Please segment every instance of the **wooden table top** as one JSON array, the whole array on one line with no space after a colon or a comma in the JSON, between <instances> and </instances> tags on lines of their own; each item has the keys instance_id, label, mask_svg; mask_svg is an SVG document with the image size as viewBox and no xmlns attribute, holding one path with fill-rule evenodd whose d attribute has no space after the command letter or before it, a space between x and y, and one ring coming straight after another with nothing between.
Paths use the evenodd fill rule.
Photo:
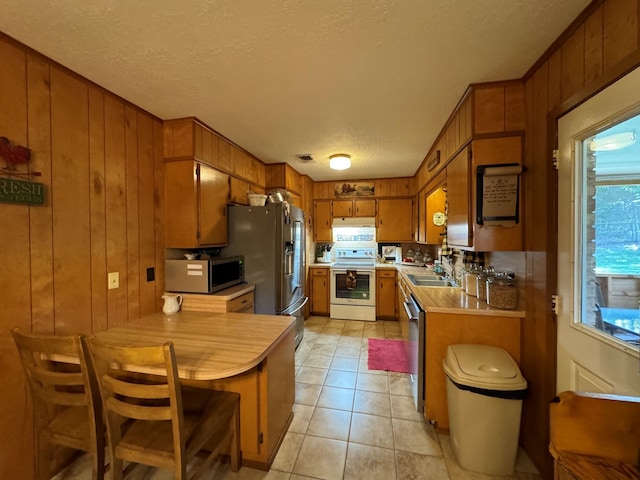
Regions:
<instances>
[{"instance_id":1,"label":"wooden table top","mask_svg":"<svg viewBox=\"0 0 640 480\"><path fill-rule=\"evenodd\" d=\"M179 377L184 379L199 380L213 380L234 376L248 371L260 363L289 331L295 327L295 317L239 313L229 313L217 314L205 312L192 312L184 311L170 315L156 313L124 326L116 327L95 334L95 337L107 342L127 346L141 346L159 344L169 341L173 342L176 354ZM160 373L152 368L138 368L130 368L141 373L155 374Z\"/></svg>"}]
</instances>

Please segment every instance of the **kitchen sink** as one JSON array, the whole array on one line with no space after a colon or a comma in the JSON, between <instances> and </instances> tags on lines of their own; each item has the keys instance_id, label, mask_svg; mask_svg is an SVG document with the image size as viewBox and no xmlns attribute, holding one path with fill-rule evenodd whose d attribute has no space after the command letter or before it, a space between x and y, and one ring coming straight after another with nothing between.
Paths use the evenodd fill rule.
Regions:
<instances>
[{"instance_id":1,"label":"kitchen sink","mask_svg":"<svg viewBox=\"0 0 640 480\"><path fill-rule=\"evenodd\" d=\"M408 274L407 276L413 285L418 286L445 287L450 287L455 285L450 281L441 276L435 275L420 275Z\"/></svg>"}]
</instances>

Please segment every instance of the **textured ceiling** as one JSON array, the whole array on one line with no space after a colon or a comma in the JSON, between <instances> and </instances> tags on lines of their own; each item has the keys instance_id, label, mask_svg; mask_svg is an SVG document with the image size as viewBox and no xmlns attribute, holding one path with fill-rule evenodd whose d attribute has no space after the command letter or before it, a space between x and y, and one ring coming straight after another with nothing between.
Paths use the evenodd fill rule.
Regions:
<instances>
[{"instance_id":1,"label":"textured ceiling","mask_svg":"<svg viewBox=\"0 0 640 480\"><path fill-rule=\"evenodd\" d=\"M0 30L161 118L195 116L266 163L287 162L316 181L323 180L413 176L468 84L521 77L590 1L586 0L183 0L2 0ZM350 153L353 165L349 171L335 172L328 169L328 156L343 152ZM295 154L312 153L316 163L303 164Z\"/></svg>"}]
</instances>

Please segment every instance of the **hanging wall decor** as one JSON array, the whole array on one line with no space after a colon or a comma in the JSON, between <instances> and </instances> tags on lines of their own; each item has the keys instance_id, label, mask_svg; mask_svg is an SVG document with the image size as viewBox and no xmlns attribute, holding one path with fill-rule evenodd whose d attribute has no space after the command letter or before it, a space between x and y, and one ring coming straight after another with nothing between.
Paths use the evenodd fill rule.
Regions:
<instances>
[{"instance_id":1,"label":"hanging wall decor","mask_svg":"<svg viewBox=\"0 0 640 480\"><path fill-rule=\"evenodd\" d=\"M0 135L0 159L4 160L5 165L0 168L0 174L6 176L7 178L0 177L0 203L22 204L29 205L43 205L44 201L44 185L40 183L29 181L28 179L33 176L40 176L40 172L33 172L28 170L28 164L31 159L31 151L29 148L13 143L6 137Z\"/></svg>"}]
</instances>

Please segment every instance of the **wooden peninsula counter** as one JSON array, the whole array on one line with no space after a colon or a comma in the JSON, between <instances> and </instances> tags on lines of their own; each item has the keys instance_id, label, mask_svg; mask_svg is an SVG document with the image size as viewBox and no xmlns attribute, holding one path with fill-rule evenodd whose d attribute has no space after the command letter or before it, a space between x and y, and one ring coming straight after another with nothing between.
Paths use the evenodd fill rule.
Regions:
<instances>
[{"instance_id":1,"label":"wooden peninsula counter","mask_svg":"<svg viewBox=\"0 0 640 480\"><path fill-rule=\"evenodd\" d=\"M96 334L96 338L119 345L136 346L173 342L177 360L179 375L184 384L205 388L238 392L241 396L240 405L241 441L243 465L265 469L269 468L291 420L295 396L294 363L294 332L295 319L289 316L259 315L240 313L214 313L183 311L172 315L157 313L143 318L126 326L116 327ZM139 373L156 374L153 369L140 369Z\"/></svg>"}]
</instances>

